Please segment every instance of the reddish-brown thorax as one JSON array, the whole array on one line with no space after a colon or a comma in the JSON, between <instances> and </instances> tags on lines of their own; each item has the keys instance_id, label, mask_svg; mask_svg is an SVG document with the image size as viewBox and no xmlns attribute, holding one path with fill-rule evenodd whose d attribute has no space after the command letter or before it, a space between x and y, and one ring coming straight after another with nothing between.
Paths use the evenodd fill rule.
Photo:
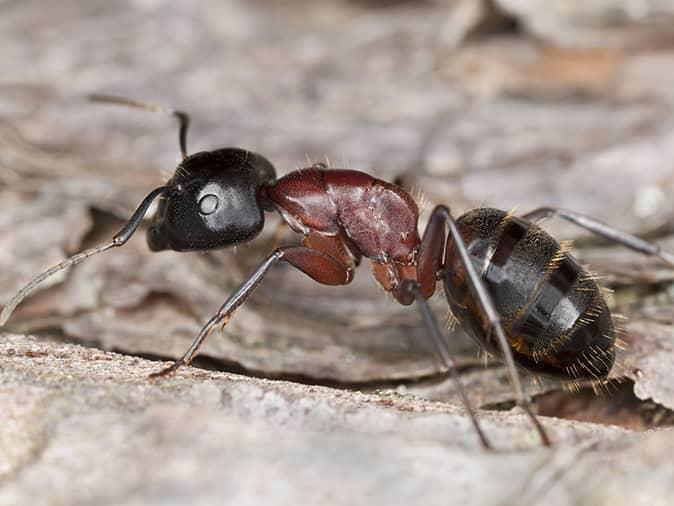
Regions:
<instances>
[{"instance_id":1,"label":"reddish-brown thorax","mask_svg":"<svg viewBox=\"0 0 674 506\"><path fill-rule=\"evenodd\" d=\"M399 187L357 171L340 169L325 169L312 167L290 173L273 184L264 188L264 193L293 230L304 235L304 245L323 252L341 261L351 272L363 256L371 258L374 276L385 290L394 292L397 298L396 288L406 279L417 280L416 258L420 242L417 228L418 208L411 196Z\"/></svg>"}]
</instances>

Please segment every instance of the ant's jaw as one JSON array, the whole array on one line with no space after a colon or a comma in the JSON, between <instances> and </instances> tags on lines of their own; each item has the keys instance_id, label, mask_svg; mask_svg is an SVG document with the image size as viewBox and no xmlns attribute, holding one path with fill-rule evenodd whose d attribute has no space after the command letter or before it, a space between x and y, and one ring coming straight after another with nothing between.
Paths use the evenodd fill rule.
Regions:
<instances>
[{"instance_id":1,"label":"ant's jaw","mask_svg":"<svg viewBox=\"0 0 674 506\"><path fill-rule=\"evenodd\" d=\"M163 250L172 249L167 240L166 235L162 232L160 227L156 225L149 226L149 228L146 235L147 243L150 250L154 252L163 251Z\"/></svg>"}]
</instances>

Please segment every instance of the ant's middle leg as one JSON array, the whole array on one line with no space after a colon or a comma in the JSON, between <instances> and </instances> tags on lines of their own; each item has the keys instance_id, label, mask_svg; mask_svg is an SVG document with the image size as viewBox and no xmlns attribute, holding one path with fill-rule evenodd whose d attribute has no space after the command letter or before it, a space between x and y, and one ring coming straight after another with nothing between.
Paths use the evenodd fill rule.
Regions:
<instances>
[{"instance_id":1,"label":"ant's middle leg","mask_svg":"<svg viewBox=\"0 0 674 506\"><path fill-rule=\"evenodd\" d=\"M463 404L466 410L483 447L488 450L492 449L491 444L481 428L469 401L458 370L440 331L437 321L432 313L428 303L421 290L419 283L412 282L408 281L403 282L402 290L411 293L418 305L427 329L434 345L447 370L448 374L454 383Z\"/></svg>"},{"instance_id":2,"label":"ant's middle leg","mask_svg":"<svg viewBox=\"0 0 674 506\"><path fill-rule=\"evenodd\" d=\"M282 247L275 250L230 296L217 312L202 328L184 355L170 366L150 375L151 379L170 374L179 368L190 363L193 359L209 334L219 325L223 326L227 324L236 310L240 306L250 297L272 265L279 261L286 261L318 282L327 285L340 285L349 283L352 278L352 270L338 260L324 252L305 247Z\"/></svg>"}]
</instances>

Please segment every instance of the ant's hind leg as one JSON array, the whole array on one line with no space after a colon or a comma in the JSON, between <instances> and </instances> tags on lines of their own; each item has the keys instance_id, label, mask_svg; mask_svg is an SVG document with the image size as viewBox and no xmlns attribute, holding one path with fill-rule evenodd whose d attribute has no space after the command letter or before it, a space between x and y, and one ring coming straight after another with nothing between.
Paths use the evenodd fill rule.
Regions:
<instances>
[{"instance_id":1,"label":"ant's hind leg","mask_svg":"<svg viewBox=\"0 0 674 506\"><path fill-rule=\"evenodd\" d=\"M582 214L572 211L560 208L548 207L541 207L523 215L521 217L530 222L535 222L545 218L556 216L566 220L578 226L633 250L651 256L656 256L662 260L670 266L674 267L674 255L664 251L656 244L644 240L636 236L615 228L602 222Z\"/></svg>"},{"instance_id":2,"label":"ant's hind leg","mask_svg":"<svg viewBox=\"0 0 674 506\"><path fill-rule=\"evenodd\" d=\"M427 228L422 242L427 241L436 243L438 239L430 240L435 235L441 233L444 239L444 226L440 228L440 224L447 225L452 244L458 253L462 265L466 273L466 282L475 299L482 311L484 318L495 335L504 360L516 400L518 406L524 410L538 433L543 445L549 446L551 442L543 426L533 412L528 398L524 392L520 378L508 340L501 322L501 318L495 307L490 294L475 267L455 221L449 210L446 206L437 206L432 213L428 227L434 227L434 231ZM423 255L423 243L419 255Z\"/></svg>"}]
</instances>

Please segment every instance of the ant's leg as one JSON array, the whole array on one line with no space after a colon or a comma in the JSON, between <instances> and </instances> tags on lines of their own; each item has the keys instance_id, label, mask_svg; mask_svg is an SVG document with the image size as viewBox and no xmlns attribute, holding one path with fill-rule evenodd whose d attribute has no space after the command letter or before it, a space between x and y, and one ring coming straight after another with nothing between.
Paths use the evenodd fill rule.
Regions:
<instances>
[{"instance_id":1,"label":"ant's leg","mask_svg":"<svg viewBox=\"0 0 674 506\"><path fill-rule=\"evenodd\" d=\"M184 355L170 366L150 375L151 378L168 375L182 366L187 365L193 360L202 344L214 328L219 325L226 325L237 308L243 304L254 291L270 268L276 261L285 261L291 264L320 283L328 285L338 285L350 283L352 276L352 270L348 268L332 257L322 252L304 247L283 247L277 249L256 269L254 273L239 286L226 301L215 315L205 324Z\"/></svg>"},{"instance_id":2,"label":"ant's leg","mask_svg":"<svg viewBox=\"0 0 674 506\"><path fill-rule=\"evenodd\" d=\"M419 305L420 311L435 347L443 362L449 375L454 383L475 430L479 436L482 446L486 449L492 449L491 444L482 430L468 399L457 368L443 339L437 322L431 311L426 298L423 295L418 283L408 282L403 286L403 290L407 290L413 293L416 301Z\"/></svg>"},{"instance_id":3,"label":"ant's leg","mask_svg":"<svg viewBox=\"0 0 674 506\"><path fill-rule=\"evenodd\" d=\"M510 379L517 403L526 413L540 436L542 443L546 446L551 445L550 440L541 424L531 409L528 397L525 395L515 363L514 358L501 322L501 318L495 307L490 295L474 266L462 236L453 217L446 206L438 206L434 209L432 217L438 214L443 217L449 229L449 235L458 253L462 264L467 274L467 283L475 298L481 307L487 319L492 330L496 335Z\"/></svg>"},{"instance_id":4,"label":"ant's leg","mask_svg":"<svg viewBox=\"0 0 674 506\"><path fill-rule=\"evenodd\" d=\"M533 222L553 216L557 216L594 233L625 246L635 251L648 255L658 257L669 265L674 267L674 255L663 251L659 246L628 233L617 229L599 221L579 213L564 209L549 207L542 207L523 215L523 219Z\"/></svg>"},{"instance_id":5,"label":"ant's leg","mask_svg":"<svg viewBox=\"0 0 674 506\"><path fill-rule=\"evenodd\" d=\"M183 159L187 158L187 151L186 140L187 132L190 122L190 118L188 114L182 111L162 107L128 98L102 94L93 94L88 97L92 102L106 103L120 105L149 111L163 113L175 116L179 122L179 140L181 152Z\"/></svg>"},{"instance_id":6,"label":"ant's leg","mask_svg":"<svg viewBox=\"0 0 674 506\"><path fill-rule=\"evenodd\" d=\"M33 289L49 277L65 269L75 265L94 255L104 252L112 248L122 246L126 243L139 227L152 202L161 195L170 190L166 185L155 189L147 195L139 205L129 220L119 232L109 242L76 254L55 265L38 275L22 288L17 293L4 307L0 315L0 328L4 327L17 305L29 295Z\"/></svg>"}]
</instances>

